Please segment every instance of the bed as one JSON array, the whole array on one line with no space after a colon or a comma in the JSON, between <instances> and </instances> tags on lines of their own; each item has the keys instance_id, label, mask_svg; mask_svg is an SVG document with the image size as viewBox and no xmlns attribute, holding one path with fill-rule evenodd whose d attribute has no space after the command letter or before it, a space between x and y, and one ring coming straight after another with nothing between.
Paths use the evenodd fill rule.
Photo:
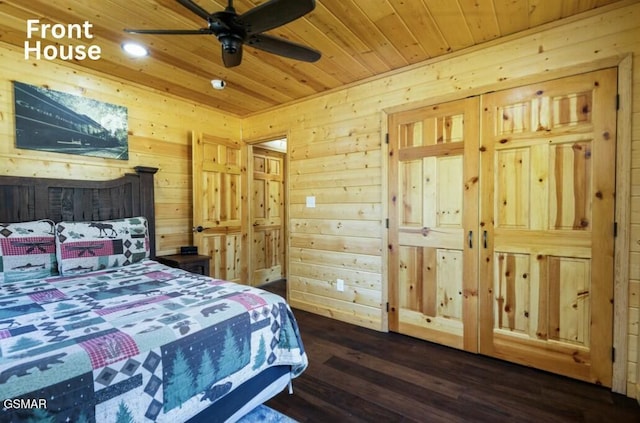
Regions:
<instances>
[{"instance_id":1,"label":"bed","mask_svg":"<svg viewBox=\"0 0 640 423\"><path fill-rule=\"evenodd\" d=\"M137 167L135 172L112 181L82 181L0 176L0 394L3 422L47 421L66 422L196 422L235 421L288 386L307 367L307 358L293 313L283 298L266 291L172 268L155 261L154 168Z\"/></svg>"}]
</instances>

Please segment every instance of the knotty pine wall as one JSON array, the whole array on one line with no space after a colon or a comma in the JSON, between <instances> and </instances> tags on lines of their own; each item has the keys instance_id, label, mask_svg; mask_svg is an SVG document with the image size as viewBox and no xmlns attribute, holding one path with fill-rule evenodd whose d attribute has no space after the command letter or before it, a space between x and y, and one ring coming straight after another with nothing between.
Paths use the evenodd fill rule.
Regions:
<instances>
[{"instance_id":1,"label":"knotty pine wall","mask_svg":"<svg viewBox=\"0 0 640 423\"><path fill-rule=\"evenodd\" d=\"M562 26L548 25L547 29L492 42L442 60L436 60L354 86L242 119L221 115L217 111L83 70L73 65L41 62L36 66L21 59L23 53L0 43L0 173L27 176L108 179L130 171L136 165L160 167L156 180L158 254L174 253L179 245L191 242L191 170L189 133L193 129L226 137L257 141L287 135L289 143L288 204L290 302L297 307L378 330L386 329L386 235L383 223L386 216L386 147L383 143L387 112L460 98L543 79L582 72L616 64L631 54L633 63L632 98L631 225L620 232L630 234L630 279L628 289L628 315L617 327L626 334L628 349L625 353L626 386L618 389L633 397L640 396L638 372L638 321L640 317L640 69L640 3L629 1L621 8L603 8L607 13L588 13L584 19L566 21ZM119 104L128 107L130 160L121 161L15 149L11 79ZM316 208L305 208L305 197L316 196ZM345 280L345 292L334 289L337 277Z\"/></svg>"},{"instance_id":2,"label":"knotty pine wall","mask_svg":"<svg viewBox=\"0 0 640 423\"><path fill-rule=\"evenodd\" d=\"M386 236L384 225L386 214L386 147L383 143L386 127L386 114L397 110L442 102L541 80L624 64L633 69L632 94L625 91L632 103L633 127L627 120L624 124L632 142L632 187L626 187L632 203L631 225L618 233L631 237L630 279L628 283L628 316L616 316L616 330L628 346L627 351L617 351L618 363L613 389L637 398L640 394L638 372L638 323L640 312L640 60L640 3L627 1L622 8L611 8L537 30L489 43L443 60L436 60L370 81L243 119L243 136L245 140L260 140L287 133L289 169L288 181L289 251L289 299L293 306L341 320L376 329L386 329ZM306 196L316 196L316 208L305 208ZM345 279L345 292L336 291L336 278Z\"/></svg>"},{"instance_id":3,"label":"knotty pine wall","mask_svg":"<svg viewBox=\"0 0 640 423\"><path fill-rule=\"evenodd\" d=\"M114 79L94 74L76 66L43 61L25 61L22 50L18 51L0 42L0 174L9 175L90 179L111 179L133 170L137 165L159 167L159 172L155 176L155 194L157 217L157 254L176 253L179 246L192 243L191 147L190 130L197 130L235 139L240 139L240 120L234 117L225 116L212 109L168 96L164 93L136 87ZM129 142L129 161L42 152L15 148L12 80L18 81L124 106L128 108Z\"/></svg>"}]
</instances>

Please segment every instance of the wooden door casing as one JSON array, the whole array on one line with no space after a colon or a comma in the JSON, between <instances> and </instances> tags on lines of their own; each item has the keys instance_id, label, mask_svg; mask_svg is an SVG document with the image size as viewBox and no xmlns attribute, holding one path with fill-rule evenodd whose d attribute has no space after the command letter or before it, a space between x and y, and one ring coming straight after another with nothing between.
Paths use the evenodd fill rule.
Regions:
<instances>
[{"instance_id":1,"label":"wooden door casing","mask_svg":"<svg viewBox=\"0 0 640 423\"><path fill-rule=\"evenodd\" d=\"M482 121L480 197L480 227L487 241L480 260L480 349L481 353L611 387L612 369L613 286L616 113L617 74L615 69L600 71L488 94L482 96Z\"/></svg>"},{"instance_id":2,"label":"wooden door casing","mask_svg":"<svg viewBox=\"0 0 640 423\"><path fill-rule=\"evenodd\" d=\"M389 257L389 325L392 330L473 352L477 351L477 279L472 272L477 268L477 247L474 232L477 225L478 138L477 97L395 114L389 118L389 170L390 174Z\"/></svg>"}]
</instances>

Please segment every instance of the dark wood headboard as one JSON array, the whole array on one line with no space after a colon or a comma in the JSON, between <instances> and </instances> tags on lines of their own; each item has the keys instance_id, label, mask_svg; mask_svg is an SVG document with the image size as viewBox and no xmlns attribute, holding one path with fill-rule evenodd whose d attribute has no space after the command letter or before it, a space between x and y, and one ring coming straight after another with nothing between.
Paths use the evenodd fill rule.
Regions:
<instances>
[{"instance_id":1,"label":"dark wood headboard","mask_svg":"<svg viewBox=\"0 0 640 423\"><path fill-rule=\"evenodd\" d=\"M154 178L157 168L139 166L134 168L136 173L123 176L113 180L99 181L40 178L9 176L0 176L0 222L9 223L51 218L54 222L67 221L95 221L140 216L144 216L148 219L150 241L151 257L155 259L156 242L155 231Z\"/></svg>"}]
</instances>

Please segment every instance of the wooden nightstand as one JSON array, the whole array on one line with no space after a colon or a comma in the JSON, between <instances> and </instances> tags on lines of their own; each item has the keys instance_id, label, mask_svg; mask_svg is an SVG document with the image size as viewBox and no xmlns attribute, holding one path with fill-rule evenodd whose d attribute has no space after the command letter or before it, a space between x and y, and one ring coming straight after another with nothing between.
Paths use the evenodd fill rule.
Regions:
<instances>
[{"instance_id":1,"label":"wooden nightstand","mask_svg":"<svg viewBox=\"0 0 640 423\"><path fill-rule=\"evenodd\" d=\"M157 256L155 260L170 267L179 268L194 273L209 276L209 264L211 257L204 255L187 255L175 254L173 255Z\"/></svg>"}]
</instances>

